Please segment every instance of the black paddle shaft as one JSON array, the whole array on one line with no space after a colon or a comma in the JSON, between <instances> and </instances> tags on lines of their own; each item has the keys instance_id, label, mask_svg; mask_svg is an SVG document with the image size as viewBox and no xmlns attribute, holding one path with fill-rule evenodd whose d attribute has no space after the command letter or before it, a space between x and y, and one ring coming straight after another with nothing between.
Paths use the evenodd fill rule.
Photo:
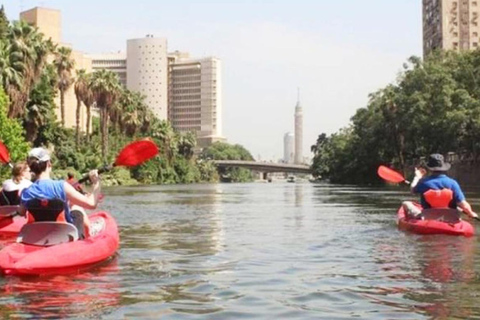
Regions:
<instances>
[{"instance_id":1,"label":"black paddle shaft","mask_svg":"<svg viewBox=\"0 0 480 320\"><path fill-rule=\"evenodd\" d=\"M101 173L107 172L113 169L114 165L106 165L103 167L98 169L98 174L103 174ZM89 180L90 179L88 174L86 174L77 182L79 183L83 183Z\"/></svg>"}]
</instances>

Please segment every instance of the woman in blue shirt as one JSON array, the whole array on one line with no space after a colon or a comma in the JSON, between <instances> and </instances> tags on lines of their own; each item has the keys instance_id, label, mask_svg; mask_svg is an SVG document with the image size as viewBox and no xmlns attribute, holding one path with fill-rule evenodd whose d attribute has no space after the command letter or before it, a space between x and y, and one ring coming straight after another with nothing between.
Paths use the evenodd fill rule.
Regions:
<instances>
[{"instance_id":1,"label":"woman in blue shirt","mask_svg":"<svg viewBox=\"0 0 480 320\"><path fill-rule=\"evenodd\" d=\"M31 171L34 173L37 179L33 184L22 192L19 213L25 216L29 212L29 221L63 221L74 224L78 227L82 227L82 223L78 224L72 216L70 206L77 206L88 209L95 209L99 201L100 187L100 181L97 170L90 171L89 176L93 186L93 190L90 194L86 195L79 192L71 185L63 180L52 180L50 176L52 171L52 166L50 156L47 150L43 148L34 148L29 152L27 161ZM54 215L49 215L47 210L34 210L28 206L38 205L48 207L48 203L53 200L63 202L63 208L62 212ZM80 210L85 228L86 237L88 235L88 217L83 210ZM83 230L79 229L80 236L84 234Z\"/></svg>"}]
</instances>

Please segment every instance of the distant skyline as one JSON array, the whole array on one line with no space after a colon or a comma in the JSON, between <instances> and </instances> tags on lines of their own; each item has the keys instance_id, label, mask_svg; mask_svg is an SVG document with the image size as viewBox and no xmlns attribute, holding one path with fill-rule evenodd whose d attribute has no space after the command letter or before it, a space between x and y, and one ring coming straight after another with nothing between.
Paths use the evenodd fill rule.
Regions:
<instances>
[{"instance_id":1,"label":"distant skyline","mask_svg":"<svg viewBox=\"0 0 480 320\"><path fill-rule=\"evenodd\" d=\"M189 51L194 57L215 56L223 61L223 134L230 143L240 143L256 157L260 154L263 160L275 160L283 158L283 134L294 131L294 115L297 98L297 87L301 89L301 101L304 116L303 125L304 130L303 145L304 156L310 157L310 147L322 132L330 134L347 125L357 109L366 106L369 94L394 81L408 57L422 55L421 0L364 0L272 1L185 1L111 1L9 0L3 2L9 20L18 19L20 11L39 6L57 9L62 12L63 41L72 44L75 49L89 53L125 51L127 39L143 37L148 34L168 38L168 51Z\"/></svg>"}]
</instances>

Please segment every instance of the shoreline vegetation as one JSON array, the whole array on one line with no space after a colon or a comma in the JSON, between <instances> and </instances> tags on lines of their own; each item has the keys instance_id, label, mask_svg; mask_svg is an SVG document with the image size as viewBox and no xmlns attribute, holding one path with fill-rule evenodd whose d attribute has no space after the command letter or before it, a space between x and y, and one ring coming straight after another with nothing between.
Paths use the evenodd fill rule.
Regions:
<instances>
[{"instance_id":1,"label":"shoreline vegetation","mask_svg":"<svg viewBox=\"0 0 480 320\"><path fill-rule=\"evenodd\" d=\"M471 164L476 165L480 162L480 49L462 52L448 51L434 52L424 60L412 56L404 65L395 82L369 95L369 101L366 107L358 109L351 119L350 125L330 135L323 133L319 135L315 145L311 149L314 155L312 168L315 176L321 176L335 183L360 184L378 184L383 182L375 173L379 165L386 165L402 172L408 179L412 173L407 169L414 165L421 165L418 160L432 153L457 154L463 159L469 159Z\"/></svg>"},{"instance_id":2,"label":"shoreline vegetation","mask_svg":"<svg viewBox=\"0 0 480 320\"><path fill-rule=\"evenodd\" d=\"M145 103L142 95L122 87L116 74L104 70L87 73L83 70L77 70L69 48L58 46L45 39L38 29L22 21L8 22L2 5L0 12L0 138L8 149L12 162L24 160L29 149L34 146L43 146L51 150L55 171L53 177L64 180L70 171L78 178L85 172L111 162L120 149L133 140L149 137L158 145L161 154L145 164L132 169L116 168L110 173L102 175L103 185L163 184L182 183L215 182L227 175L235 182L253 181L252 173L247 169L233 168L219 172L211 160L254 160L250 153L243 146L217 142L196 154L196 138L194 132L180 133L174 130L169 122L157 119ZM65 128L65 108L75 108L76 124L75 128ZM66 106L64 96L68 89L73 89L77 100L77 106ZM86 108L87 118L85 132L80 125L80 116L82 108ZM10 167L0 166L0 179L10 178ZM60 119L55 115L57 97L60 102Z\"/></svg>"}]
</instances>

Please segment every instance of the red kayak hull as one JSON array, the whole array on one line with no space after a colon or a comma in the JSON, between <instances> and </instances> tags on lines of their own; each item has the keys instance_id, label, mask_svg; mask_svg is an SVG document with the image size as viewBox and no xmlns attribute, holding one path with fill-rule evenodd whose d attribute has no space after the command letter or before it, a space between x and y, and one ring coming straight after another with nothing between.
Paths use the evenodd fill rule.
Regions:
<instances>
[{"instance_id":1,"label":"red kayak hull","mask_svg":"<svg viewBox=\"0 0 480 320\"><path fill-rule=\"evenodd\" d=\"M0 272L5 275L41 275L62 274L82 271L91 267L108 259L114 255L119 245L119 237L117 224L111 215L105 212L97 212L89 216L92 225L99 219L104 219L104 226L99 233L86 239L61 244L49 247L36 246L19 243L14 243L6 246L0 252Z\"/></svg>"},{"instance_id":2,"label":"red kayak hull","mask_svg":"<svg viewBox=\"0 0 480 320\"><path fill-rule=\"evenodd\" d=\"M27 223L27 219L25 217L15 216L17 217L0 218L0 238L5 238L16 237L19 233L21 228Z\"/></svg>"},{"instance_id":3,"label":"red kayak hull","mask_svg":"<svg viewBox=\"0 0 480 320\"><path fill-rule=\"evenodd\" d=\"M474 235L475 231L474 227L469 222L462 220L456 223L448 223L436 220L407 219L404 210L401 206L397 213L397 222L399 229L417 234L431 235L436 234L440 234L460 236L470 237Z\"/></svg>"}]
</instances>

